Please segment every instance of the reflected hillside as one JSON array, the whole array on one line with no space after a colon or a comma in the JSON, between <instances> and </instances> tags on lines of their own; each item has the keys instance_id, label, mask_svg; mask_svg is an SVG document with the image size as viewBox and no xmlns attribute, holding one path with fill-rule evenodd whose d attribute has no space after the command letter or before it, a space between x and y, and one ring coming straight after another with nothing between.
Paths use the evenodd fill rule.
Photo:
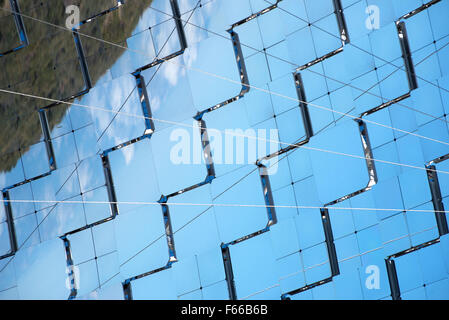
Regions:
<instances>
[{"instance_id":1,"label":"reflected hillside","mask_svg":"<svg viewBox=\"0 0 449 320\"><path fill-rule=\"evenodd\" d=\"M0 58L0 88L23 93L55 99L65 99L83 90L84 83L73 38L71 32L24 17L24 23L29 41L29 46ZM42 133L37 111L51 102L11 94L1 93L0 98L0 172L9 171L16 165L19 158L34 144L40 141ZM95 20L82 27L79 32L126 46L125 42L135 28L142 14L152 1L131 1L119 9ZM68 16L65 12L65 6L69 4L80 5L81 19L89 17L114 5L115 1L108 0L96 1L72 1L52 0L45 4L32 0L20 0L20 11L25 15L61 26L65 26L65 20ZM93 86L97 82L122 54L124 50L92 39L81 37ZM0 32L0 39L2 51L7 47L12 48L19 44L15 23L3 23ZM49 115L50 130L60 123L67 109L66 106L55 108ZM14 22L11 15L3 10L0 13L0 21ZM9 0L0 0L0 6L9 10Z\"/></svg>"}]
</instances>

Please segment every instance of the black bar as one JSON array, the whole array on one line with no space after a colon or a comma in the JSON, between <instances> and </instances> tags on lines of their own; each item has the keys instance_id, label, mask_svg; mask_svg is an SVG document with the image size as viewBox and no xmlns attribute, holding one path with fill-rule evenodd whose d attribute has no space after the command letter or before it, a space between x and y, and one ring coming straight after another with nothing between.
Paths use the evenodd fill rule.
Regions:
<instances>
[{"instance_id":1,"label":"black bar","mask_svg":"<svg viewBox=\"0 0 449 320\"><path fill-rule=\"evenodd\" d=\"M402 21L397 22L397 29L403 57L409 85L409 90L411 91L417 89L418 87L412 56L408 40L408 37L405 23Z\"/></svg>"},{"instance_id":2,"label":"black bar","mask_svg":"<svg viewBox=\"0 0 449 320\"><path fill-rule=\"evenodd\" d=\"M276 0L276 3L275 3L270 6L243 19L233 24L232 25L231 29L232 29L250 21L258 17L271 11L276 8L277 8L279 2L283 0Z\"/></svg>"},{"instance_id":3,"label":"black bar","mask_svg":"<svg viewBox=\"0 0 449 320\"><path fill-rule=\"evenodd\" d=\"M41 109L40 111L39 109L39 117L43 134L46 148L47 155L49 163L50 170L56 170L56 164L54 151L51 139L50 134L47 116L46 111L45 109Z\"/></svg>"},{"instance_id":4,"label":"black bar","mask_svg":"<svg viewBox=\"0 0 449 320\"><path fill-rule=\"evenodd\" d=\"M168 264L169 266L173 263L177 261L175 245L174 236L171 220L169 209L169 208L166 202L167 201L167 197L162 196L160 201L162 210L165 230L166 238L167 243L169 251L169 259Z\"/></svg>"},{"instance_id":5,"label":"black bar","mask_svg":"<svg viewBox=\"0 0 449 320\"><path fill-rule=\"evenodd\" d=\"M345 18L343 11L343 7L341 3L341 0L333 0L333 3L340 33L340 37L342 41L343 44L349 44L350 42L347 26Z\"/></svg>"},{"instance_id":6,"label":"black bar","mask_svg":"<svg viewBox=\"0 0 449 320\"><path fill-rule=\"evenodd\" d=\"M361 118L374 113L390 106L397 103L410 97L410 93L409 92L396 98L386 102L365 112L360 115L360 119Z\"/></svg>"},{"instance_id":7,"label":"black bar","mask_svg":"<svg viewBox=\"0 0 449 320\"><path fill-rule=\"evenodd\" d=\"M205 121L200 119L199 123L200 135L203 152L203 156L206 164L207 170L207 176L206 180L209 180L215 178L215 170L212 156L210 143L207 131L207 127Z\"/></svg>"},{"instance_id":8,"label":"black bar","mask_svg":"<svg viewBox=\"0 0 449 320\"><path fill-rule=\"evenodd\" d=\"M177 0L170 0L170 2L175 22L179 40L181 45L181 50L184 51L187 47L187 41L185 35L185 34L182 23L178 2Z\"/></svg>"},{"instance_id":9,"label":"black bar","mask_svg":"<svg viewBox=\"0 0 449 320\"><path fill-rule=\"evenodd\" d=\"M428 180L432 196L432 201L435 212L435 216L440 236L442 236L449 233L449 230L444 205L442 201L441 191L435 165L427 166L427 172Z\"/></svg>"},{"instance_id":10,"label":"black bar","mask_svg":"<svg viewBox=\"0 0 449 320\"><path fill-rule=\"evenodd\" d=\"M111 170L110 165L109 159L107 155L102 155L101 157L102 161L107 190L110 203L112 217L114 217L119 214L118 213L117 199L116 197Z\"/></svg>"},{"instance_id":11,"label":"black bar","mask_svg":"<svg viewBox=\"0 0 449 320\"><path fill-rule=\"evenodd\" d=\"M440 242L440 238L436 238L436 239L431 240L417 245L404 250L396 253L389 256L388 259L398 258L410 253L427 247L438 243Z\"/></svg>"},{"instance_id":12,"label":"black bar","mask_svg":"<svg viewBox=\"0 0 449 320\"><path fill-rule=\"evenodd\" d=\"M92 88L92 84L84 52L82 45L81 40L77 31L72 31L75 43L75 47L76 47L80 64L83 77L86 88L88 90Z\"/></svg>"},{"instance_id":13,"label":"black bar","mask_svg":"<svg viewBox=\"0 0 449 320\"><path fill-rule=\"evenodd\" d=\"M277 218L271 186L266 166L265 166L261 164L258 165L259 169L259 173L261 181L262 189L266 207L268 218L268 222L267 227L271 226L277 223Z\"/></svg>"},{"instance_id":14,"label":"black bar","mask_svg":"<svg viewBox=\"0 0 449 320\"><path fill-rule=\"evenodd\" d=\"M71 252L71 247L70 242L66 236L64 236L60 238L64 243L66 258L67 267L69 271L69 275L70 289L70 294L68 298L68 300L72 300L76 298L77 294L75 275L73 269L73 265L74 265Z\"/></svg>"},{"instance_id":15,"label":"black bar","mask_svg":"<svg viewBox=\"0 0 449 320\"><path fill-rule=\"evenodd\" d=\"M298 99L300 102L299 106L300 106L303 122L306 135L306 139L308 140L314 135L313 130L309 112L308 107L307 100L304 88L302 77L300 73L296 73L295 72L294 77L296 88Z\"/></svg>"},{"instance_id":16,"label":"black bar","mask_svg":"<svg viewBox=\"0 0 449 320\"><path fill-rule=\"evenodd\" d=\"M386 259L385 261L386 263L386 267L389 280L390 288L391 292L391 296L393 300L401 300L401 294L400 290L399 285L396 268L394 260L390 259Z\"/></svg>"},{"instance_id":17,"label":"black bar","mask_svg":"<svg viewBox=\"0 0 449 320\"><path fill-rule=\"evenodd\" d=\"M25 46L29 44L28 39L21 14L20 13L20 9L17 0L10 0L10 5L13 12L13 14L15 22L20 39L21 43Z\"/></svg>"},{"instance_id":18,"label":"black bar","mask_svg":"<svg viewBox=\"0 0 449 320\"><path fill-rule=\"evenodd\" d=\"M14 220L11 205L9 193L9 191L2 191L3 195L4 205L5 209L6 221L8 225L9 236L10 240L11 254L14 254L18 249L17 239L14 224Z\"/></svg>"},{"instance_id":19,"label":"black bar","mask_svg":"<svg viewBox=\"0 0 449 320\"><path fill-rule=\"evenodd\" d=\"M243 84L242 90L243 91L239 94L243 96L243 95L250 91L248 75L245 62L238 33L234 32L236 31L230 30L232 31L229 31L232 41L234 49L235 56L237 63L240 75L242 86Z\"/></svg>"},{"instance_id":20,"label":"black bar","mask_svg":"<svg viewBox=\"0 0 449 320\"><path fill-rule=\"evenodd\" d=\"M340 274L337 255L334 240L330 219L327 207L323 209L320 209L322 220L323 227L325 235L325 240L327 248L332 277Z\"/></svg>"},{"instance_id":21,"label":"black bar","mask_svg":"<svg viewBox=\"0 0 449 320\"><path fill-rule=\"evenodd\" d=\"M146 87L146 83L144 78L142 74L140 72L134 75L136 79L137 88L141 105L142 111L145 118L145 127L146 129L144 133L145 135L153 133L155 130L154 121L153 123L151 108Z\"/></svg>"},{"instance_id":22,"label":"black bar","mask_svg":"<svg viewBox=\"0 0 449 320\"><path fill-rule=\"evenodd\" d=\"M124 295L124 300L133 300L132 291L131 280L130 282L129 280L122 283Z\"/></svg>"},{"instance_id":23,"label":"black bar","mask_svg":"<svg viewBox=\"0 0 449 320\"><path fill-rule=\"evenodd\" d=\"M420 7L402 16L399 20L406 19L408 19L417 14L427 9L431 6L441 1L442 0L433 0L429 2L425 4L424 4Z\"/></svg>"},{"instance_id":24,"label":"black bar","mask_svg":"<svg viewBox=\"0 0 449 320\"><path fill-rule=\"evenodd\" d=\"M290 296L292 296L303 292L314 288L324 284L328 283L332 281L332 277L328 277L328 278L321 280L320 280L309 285L304 286L300 288L293 290L281 296L281 300L291 300Z\"/></svg>"},{"instance_id":25,"label":"black bar","mask_svg":"<svg viewBox=\"0 0 449 320\"><path fill-rule=\"evenodd\" d=\"M235 287L234 277L231 259L230 253L229 246L223 245L221 247L223 261L225 270L226 280L228 288L229 298L231 300L237 300L236 288Z\"/></svg>"}]
</instances>

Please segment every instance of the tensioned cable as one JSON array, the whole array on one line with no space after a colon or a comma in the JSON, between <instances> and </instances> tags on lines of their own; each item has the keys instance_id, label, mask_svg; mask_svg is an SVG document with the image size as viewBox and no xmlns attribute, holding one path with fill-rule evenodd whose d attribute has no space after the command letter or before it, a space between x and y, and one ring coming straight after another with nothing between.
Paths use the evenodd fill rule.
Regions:
<instances>
[{"instance_id":1,"label":"tensioned cable","mask_svg":"<svg viewBox=\"0 0 449 320\"><path fill-rule=\"evenodd\" d=\"M277 96L293 101L306 104L317 108L339 114L353 119L354 120L363 120L364 122L373 124L404 133L424 139L442 144L449 145L448 143L435 139L427 137L411 132L376 122L371 120L365 119L342 112L326 107L309 102L304 101L271 91L248 84L244 84L246 86L265 93ZM73 30L44 21L18 13L23 16L46 24L48 24L64 30L77 33L82 36L83 36L128 50L147 56L147 55L135 50L133 50L117 44L81 33L75 30ZM160 58L158 59L175 64L183 68L188 69L226 81L236 84L242 85L241 82L234 80L209 72L179 63L177 63L170 59ZM0 91L13 94L24 95L28 97L44 99L43 97L34 96L2 89ZM64 103L70 105L76 105L73 103L69 103L53 99L45 98L49 101ZM0 9L12 12L12 11L1 8Z\"/></svg>"},{"instance_id":2,"label":"tensioned cable","mask_svg":"<svg viewBox=\"0 0 449 320\"><path fill-rule=\"evenodd\" d=\"M407 211L411 212L430 213L449 213L449 211L443 210L420 209L388 208L369 208L347 207L334 207L312 206L279 205L253 204L237 204L215 203L189 203L177 202L171 203L167 203L168 206L187 206L210 207L244 207L267 208L278 208L301 209L319 209L342 210L369 211L403 212ZM107 204L130 205L156 205L161 206L160 202L129 201L95 201L73 200L0 200L0 202L11 203L40 203L63 204L95 204L102 205Z\"/></svg>"}]
</instances>

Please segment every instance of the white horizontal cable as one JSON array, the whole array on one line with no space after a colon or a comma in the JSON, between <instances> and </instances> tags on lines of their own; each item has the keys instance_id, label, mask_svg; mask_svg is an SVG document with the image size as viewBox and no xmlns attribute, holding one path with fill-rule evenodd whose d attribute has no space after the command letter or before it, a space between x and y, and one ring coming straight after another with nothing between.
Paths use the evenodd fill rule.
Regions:
<instances>
[{"instance_id":1,"label":"white horizontal cable","mask_svg":"<svg viewBox=\"0 0 449 320\"><path fill-rule=\"evenodd\" d=\"M286 205L247 204L206 203L170 202L168 203L163 203L169 206L186 206L209 207L244 207L267 208L301 209L319 209L342 210L367 211L399 212L409 212L432 213L449 213L449 211L442 210L420 209L389 208L370 208L348 207L340 207L334 206L330 207L318 206L308 206ZM160 202L130 201L95 201L73 200L0 200L0 202L9 203L44 203L57 205L58 204L93 204L102 205L106 204L127 205L161 205Z\"/></svg>"}]
</instances>

